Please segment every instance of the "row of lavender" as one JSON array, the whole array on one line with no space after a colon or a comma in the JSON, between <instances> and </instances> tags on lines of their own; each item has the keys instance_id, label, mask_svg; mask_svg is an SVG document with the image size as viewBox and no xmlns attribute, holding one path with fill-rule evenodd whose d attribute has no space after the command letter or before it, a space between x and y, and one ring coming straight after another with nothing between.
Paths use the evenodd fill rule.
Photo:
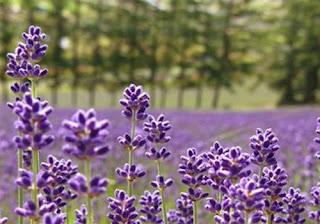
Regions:
<instances>
[{"instance_id":1,"label":"row of lavender","mask_svg":"<svg viewBox=\"0 0 320 224\"><path fill-rule=\"evenodd\" d=\"M306 132L312 125L306 125L307 119L302 125L289 127L288 121L306 114L294 112L289 116L285 113L274 114L269 121L263 113L243 119L243 116L217 115L216 124L223 117L229 121L218 127L203 113L205 125L196 128L193 113L187 119L181 117L176 132L169 133L172 124L162 115L155 117L148 114L149 97L140 86L130 85L124 92L124 98L119 101L123 107L122 113L127 121L118 130L129 132L117 137L118 144L109 140L109 120L99 120L93 108L87 111L79 110L68 120L62 121L62 130L55 129L55 136L62 136L64 142L55 142L54 149L59 149L77 161L78 166L70 160L57 159L62 154L50 155L41 163L41 154L45 155L54 142L54 137L51 133L52 126L49 120L52 110L48 103L36 97L36 81L47 75L47 70L36 64L45 54L47 46L42 43L46 38L39 27L31 26L28 33L22 35L24 43L19 43L15 53L8 54L9 61L7 75L22 80L27 78L32 81L16 83L11 87L17 98L14 102L8 104L17 118L14 124L17 134L13 141L17 150L18 176L15 181L17 185L18 196L15 212L19 217L17 223L99 223L205 223L209 222L224 223L304 223L308 220L320 222L320 210L319 206L320 186L316 185L318 176L316 166L317 153L314 145L305 145L308 140L304 137ZM278 139L270 129L258 129L250 139L251 152L245 152L239 147L223 147L218 141L209 146L210 136L214 135L230 144L236 140L243 144L242 134L251 129L253 125L267 125L271 122L276 123L280 133L292 131L296 136L286 133L286 147L279 153ZM99 201L104 198L108 189L114 189L114 196L107 196L107 219L95 214L100 207ZM12 160L3 158L2 162L7 171L4 177L16 175L12 168ZM175 159L188 144L194 143L198 148L189 148L180 159ZM83 200L85 204L73 212L73 200ZM3 153L12 153L12 145L2 143ZM177 197L175 209L170 202L172 199L167 197L169 193ZM297 185L310 193L303 194L299 188L289 187ZM125 150L127 162L122 166L118 165L124 160ZM178 166L178 176L171 170ZM11 204L10 197L5 196L6 203ZM6 223L8 218L1 218L0 223ZM297 163L288 163L288 157L292 155L291 160ZM190 135L183 135L187 130L191 130ZM302 165L306 168L299 173ZM151 190L141 192L141 188ZM75 212L75 220L70 219ZM115 172L110 171L116 165ZM13 222L18 218L13 217Z\"/></svg>"}]
</instances>

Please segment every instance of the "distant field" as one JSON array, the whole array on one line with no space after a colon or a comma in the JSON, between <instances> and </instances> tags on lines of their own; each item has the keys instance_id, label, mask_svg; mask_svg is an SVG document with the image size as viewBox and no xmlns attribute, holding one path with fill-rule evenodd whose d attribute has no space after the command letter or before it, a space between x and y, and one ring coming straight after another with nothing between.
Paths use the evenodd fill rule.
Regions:
<instances>
[{"instance_id":1,"label":"distant field","mask_svg":"<svg viewBox=\"0 0 320 224\"><path fill-rule=\"evenodd\" d=\"M241 85L236 85L233 92L225 89L222 90L218 108L220 110L258 110L271 109L276 107L276 103L278 100L278 93L274 91L264 84L260 85L254 89L251 88L255 83L252 80L245 82ZM117 102L123 92L119 89L116 94L116 99L112 99L111 95L101 87L96 89L96 100L95 108L105 108L110 107L112 101ZM70 89L66 84L59 89L58 107L65 108L72 108ZM184 100L184 109L191 110L195 109L196 93L196 89L186 89ZM167 94L166 109L173 109L177 108L177 89L169 88ZM213 90L206 87L203 92L203 100L201 110L211 110L211 106ZM78 90L78 107L84 108L89 106L88 92L84 90ZM43 96L50 101L52 101L50 92L46 86L39 86L38 91L39 95ZM160 89L157 89L156 94L156 108L160 108ZM148 91L148 87L144 88Z\"/></svg>"}]
</instances>

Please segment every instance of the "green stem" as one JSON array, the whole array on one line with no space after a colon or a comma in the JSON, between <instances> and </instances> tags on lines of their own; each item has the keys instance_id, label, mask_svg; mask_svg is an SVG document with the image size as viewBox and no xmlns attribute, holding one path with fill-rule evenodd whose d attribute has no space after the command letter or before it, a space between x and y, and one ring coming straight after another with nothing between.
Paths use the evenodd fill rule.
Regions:
<instances>
[{"instance_id":1,"label":"green stem","mask_svg":"<svg viewBox=\"0 0 320 224\"><path fill-rule=\"evenodd\" d=\"M159 158L157 161L157 167L158 175L161 176L162 175L161 168L161 163Z\"/></svg>"},{"instance_id":2,"label":"green stem","mask_svg":"<svg viewBox=\"0 0 320 224\"><path fill-rule=\"evenodd\" d=\"M17 197L18 201L18 205L19 207L23 207L24 199L24 193L22 188L20 187L18 187L18 193ZM22 168L23 168L23 159L22 150L20 149L18 149L17 154L18 166L18 170ZM20 216L18 218L18 224L23 224L23 218L24 217Z\"/></svg>"},{"instance_id":3,"label":"green stem","mask_svg":"<svg viewBox=\"0 0 320 224\"><path fill-rule=\"evenodd\" d=\"M245 224L249 224L249 212L246 211L245 214Z\"/></svg>"},{"instance_id":4,"label":"green stem","mask_svg":"<svg viewBox=\"0 0 320 224\"><path fill-rule=\"evenodd\" d=\"M38 200L37 198L38 194L37 181L37 176L39 172L39 150L32 149L32 163L33 181L33 188L32 197L34 202L36 206L36 211L38 211ZM34 220L34 224L38 223L38 221L36 220Z\"/></svg>"},{"instance_id":5,"label":"green stem","mask_svg":"<svg viewBox=\"0 0 320 224\"><path fill-rule=\"evenodd\" d=\"M273 222L272 218L273 220L272 215L273 214L268 214L267 217L267 224L272 224Z\"/></svg>"},{"instance_id":6,"label":"green stem","mask_svg":"<svg viewBox=\"0 0 320 224\"><path fill-rule=\"evenodd\" d=\"M263 171L264 166L260 166L259 173L259 179L263 178L262 177Z\"/></svg>"},{"instance_id":7,"label":"green stem","mask_svg":"<svg viewBox=\"0 0 320 224\"><path fill-rule=\"evenodd\" d=\"M66 217L67 215L66 220L66 224L71 224L72 223L71 219L72 221L72 209L70 203L71 202L67 203L66 208Z\"/></svg>"},{"instance_id":8,"label":"green stem","mask_svg":"<svg viewBox=\"0 0 320 224\"><path fill-rule=\"evenodd\" d=\"M160 188L159 190L160 192L162 203L162 213L164 224L167 224L167 212L165 200L165 194L164 189Z\"/></svg>"},{"instance_id":9,"label":"green stem","mask_svg":"<svg viewBox=\"0 0 320 224\"><path fill-rule=\"evenodd\" d=\"M136 122L136 112L134 109L133 112L131 120L131 131L130 136L132 140L133 140L135 136ZM132 184L133 184L131 180L128 179L127 182L127 192L130 198L131 195L132 197L133 191L132 187L133 188ZM128 153L128 162L129 166L132 166L133 162L133 149L131 148L129 148Z\"/></svg>"},{"instance_id":10,"label":"green stem","mask_svg":"<svg viewBox=\"0 0 320 224\"><path fill-rule=\"evenodd\" d=\"M35 79L31 79L31 83L32 93L32 97L34 97L35 99L36 95L36 80Z\"/></svg>"},{"instance_id":11,"label":"green stem","mask_svg":"<svg viewBox=\"0 0 320 224\"><path fill-rule=\"evenodd\" d=\"M91 198L89 194L87 194L86 200L86 204L88 212L88 224L93 224L94 222L94 216L93 211L94 213L92 206L92 202ZM90 182L91 178L91 168L90 159L86 159L85 162L85 175L88 183Z\"/></svg>"},{"instance_id":12,"label":"green stem","mask_svg":"<svg viewBox=\"0 0 320 224\"><path fill-rule=\"evenodd\" d=\"M193 201L193 224L198 224L197 209L197 201Z\"/></svg>"}]
</instances>

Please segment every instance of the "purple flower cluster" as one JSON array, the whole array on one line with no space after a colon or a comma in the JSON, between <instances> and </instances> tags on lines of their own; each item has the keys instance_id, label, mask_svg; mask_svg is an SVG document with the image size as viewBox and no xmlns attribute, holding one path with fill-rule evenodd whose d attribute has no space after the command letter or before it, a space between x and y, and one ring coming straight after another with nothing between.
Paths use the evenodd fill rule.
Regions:
<instances>
[{"instance_id":1,"label":"purple flower cluster","mask_svg":"<svg viewBox=\"0 0 320 224\"><path fill-rule=\"evenodd\" d=\"M14 53L8 53L7 57L8 57L9 61L7 65L7 69L6 74L9 76L17 78L40 78L45 76L48 74L48 70L45 68L43 68L38 64L35 63L40 60L46 53L48 46L42 43L46 39L46 35L42 32L40 27L36 26L30 26L28 32L22 34L23 42L20 42Z\"/></svg>"},{"instance_id":2,"label":"purple flower cluster","mask_svg":"<svg viewBox=\"0 0 320 224\"><path fill-rule=\"evenodd\" d=\"M15 137L14 141L19 149L27 150L31 148L34 150L40 150L44 148L52 143L54 138L52 135L47 134L52 127L48 117L52 112L52 108L47 101L43 101L32 97L30 92L27 92L21 101L17 101L9 104L10 108L12 109L13 113L17 115L18 119L14 124L16 129L19 133L19 135Z\"/></svg>"},{"instance_id":3,"label":"purple flower cluster","mask_svg":"<svg viewBox=\"0 0 320 224\"><path fill-rule=\"evenodd\" d=\"M272 131L271 129L268 129L264 131L261 129L257 129L256 131L256 135L252 136L250 139L250 147L251 147L253 151L251 157L251 159L252 163L256 164L262 167L267 166L273 165L277 163L274 152L275 153L278 149L279 151L278 139Z\"/></svg>"},{"instance_id":4,"label":"purple flower cluster","mask_svg":"<svg viewBox=\"0 0 320 224\"><path fill-rule=\"evenodd\" d=\"M124 107L122 111L122 114L126 117L130 119L135 118L133 119L142 120L146 119L147 115L146 110L149 106L149 98L150 98L143 90L141 86L137 86L133 84L132 84L124 90L123 95L124 98L120 100L120 104Z\"/></svg>"},{"instance_id":5,"label":"purple flower cluster","mask_svg":"<svg viewBox=\"0 0 320 224\"><path fill-rule=\"evenodd\" d=\"M135 200L135 196L128 196L125 191L121 190L116 190L115 193L115 198L110 197L109 199L108 197L109 206L108 204L109 211L108 216L110 220L111 220L113 224L137 224L140 222L138 221L137 220L138 216L138 212L137 212L134 204Z\"/></svg>"},{"instance_id":6,"label":"purple flower cluster","mask_svg":"<svg viewBox=\"0 0 320 224\"><path fill-rule=\"evenodd\" d=\"M71 120L63 120L63 126L66 131L64 139L67 143L63 149L66 153L72 155L78 159L83 160L89 159L93 157L103 155L109 151L109 148L106 144L106 139L108 135L108 131L109 121L105 119L98 121L96 113L94 109L91 109L87 111L79 110L72 116Z\"/></svg>"},{"instance_id":7,"label":"purple flower cluster","mask_svg":"<svg viewBox=\"0 0 320 224\"><path fill-rule=\"evenodd\" d=\"M143 223L158 224L162 224L163 222L162 218L160 217L159 213L161 213L162 207L161 209L162 200L161 202L160 192L158 191L151 192L147 191L145 191L143 195L141 197L139 202L142 207L139 211L143 214L140 218L140 221Z\"/></svg>"}]
</instances>

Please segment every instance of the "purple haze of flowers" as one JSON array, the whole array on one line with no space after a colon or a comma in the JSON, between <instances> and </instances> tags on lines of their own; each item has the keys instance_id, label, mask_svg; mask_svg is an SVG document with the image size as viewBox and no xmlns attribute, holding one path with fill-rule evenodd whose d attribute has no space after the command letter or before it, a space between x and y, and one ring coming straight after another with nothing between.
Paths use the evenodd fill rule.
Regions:
<instances>
[{"instance_id":1,"label":"purple haze of flowers","mask_svg":"<svg viewBox=\"0 0 320 224\"><path fill-rule=\"evenodd\" d=\"M122 114L126 117L130 119L134 116L135 121L136 120L142 120L146 119L147 115L146 110L149 106L149 100L150 98L147 93L144 92L141 86L137 86L134 84L132 84L124 90L123 95L124 98L120 100L120 104L124 107L122 111Z\"/></svg>"},{"instance_id":2,"label":"purple haze of flowers","mask_svg":"<svg viewBox=\"0 0 320 224\"><path fill-rule=\"evenodd\" d=\"M88 214L87 209L85 205L82 205L79 210L78 208L75 212L76 219L75 224L87 224L87 218Z\"/></svg>"},{"instance_id":3,"label":"purple haze of flowers","mask_svg":"<svg viewBox=\"0 0 320 224\"><path fill-rule=\"evenodd\" d=\"M52 135L47 135L47 131L48 133L52 127L51 123L49 122L48 117L52 112L52 108L47 101L42 101L38 99L32 97L30 92L27 92L21 101L17 101L13 103L9 103L8 106L12 109L13 113L17 115L19 119L15 123L15 127L21 135L15 137L14 141L19 149L27 150L30 146L34 150L40 150L45 147L52 143L54 138Z\"/></svg>"},{"instance_id":4,"label":"purple haze of flowers","mask_svg":"<svg viewBox=\"0 0 320 224\"><path fill-rule=\"evenodd\" d=\"M96 156L103 155L109 151L109 148L106 144L106 139L108 135L108 131L109 121L105 119L98 121L96 113L94 109L91 109L87 111L79 110L72 116L71 120L64 120L62 125L66 131L64 138L67 143L63 148L66 153L76 157L81 160L89 159Z\"/></svg>"},{"instance_id":5,"label":"purple haze of flowers","mask_svg":"<svg viewBox=\"0 0 320 224\"><path fill-rule=\"evenodd\" d=\"M38 61L45 55L48 47L47 45L43 44L43 42L46 38L45 34L41 32L41 27L31 25L28 30L28 34L24 32L22 35L23 41L19 43L14 53L8 53L7 56L9 61L7 65L7 69L6 74L9 76L17 78L40 78L45 76L48 74L48 70L45 68L41 68L39 64L35 63Z\"/></svg>"},{"instance_id":6,"label":"purple haze of flowers","mask_svg":"<svg viewBox=\"0 0 320 224\"><path fill-rule=\"evenodd\" d=\"M262 129L258 128L256 131L256 135L253 135L250 139L250 147L251 147L253 151L251 157L251 162L258 165L262 167L267 166L273 165L277 163L274 153L279 149L278 140L278 139L272 131L271 129L266 129L264 132Z\"/></svg>"},{"instance_id":7,"label":"purple haze of flowers","mask_svg":"<svg viewBox=\"0 0 320 224\"><path fill-rule=\"evenodd\" d=\"M311 204L314 208L315 209L309 212L309 217L312 221L313 220L318 223L320 222L320 182L318 182L318 184L316 186L312 187L311 192Z\"/></svg>"},{"instance_id":8,"label":"purple haze of flowers","mask_svg":"<svg viewBox=\"0 0 320 224\"><path fill-rule=\"evenodd\" d=\"M115 192L115 198L109 197L108 200L108 208L109 210L108 217L111 221L114 224L136 224L140 223L137 220L138 216L138 212L136 210L135 205L134 207L135 197L133 196L129 197L126 193L125 191L117 189Z\"/></svg>"},{"instance_id":9,"label":"purple haze of flowers","mask_svg":"<svg viewBox=\"0 0 320 224\"><path fill-rule=\"evenodd\" d=\"M161 224L164 222L163 221L160 214L162 210L161 208L162 200L161 202L160 192L156 190L157 191L152 192L146 191L144 193L141 197L139 201L140 204L142 208L141 207L140 211L143 215L140 217L140 221L143 223L156 224Z\"/></svg>"}]
</instances>

